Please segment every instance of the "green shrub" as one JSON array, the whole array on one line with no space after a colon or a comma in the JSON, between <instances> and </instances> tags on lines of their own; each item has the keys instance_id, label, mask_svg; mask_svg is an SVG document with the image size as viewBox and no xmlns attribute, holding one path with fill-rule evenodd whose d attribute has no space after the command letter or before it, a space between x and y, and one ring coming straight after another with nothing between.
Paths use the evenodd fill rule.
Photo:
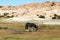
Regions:
<instances>
[{"instance_id":1,"label":"green shrub","mask_svg":"<svg viewBox=\"0 0 60 40\"><path fill-rule=\"evenodd\" d=\"M0 15L0 18L4 17L4 15Z\"/></svg>"},{"instance_id":2,"label":"green shrub","mask_svg":"<svg viewBox=\"0 0 60 40\"><path fill-rule=\"evenodd\" d=\"M60 19L60 15L58 15L57 18Z\"/></svg>"},{"instance_id":3,"label":"green shrub","mask_svg":"<svg viewBox=\"0 0 60 40\"><path fill-rule=\"evenodd\" d=\"M56 5L53 1L51 5L51 6L55 6Z\"/></svg>"},{"instance_id":4,"label":"green shrub","mask_svg":"<svg viewBox=\"0 0 60 40\"><path fill-rule=\"evenodd\" d=\"M55 14L54 13L54 17L57 17L59 15Z\"/></svg>"},{"instance_id":5,"label":"green shrub","mask_svg":"<svg viewBox=\"0 0 60 40\"><path fill-rule=\"evenodd\" d=\"M6 16L5 18L10 18L10 16Z\"/></svg>"},{"instance_id":6,"label":"green shrub","mask_svg":"<svg viewBox=\"0 0 60 40\"><path fill-rule=\"evenodd\" d=\"M2 18L1 15L0 18Z\"/></svg>"},{"instance_id":7,"label":"green shrub","mask_svg":"<svg viewBox=\"0 0 60 40\"><path fill-rule=\"evenodd\" d=\"M11 16L7 16L4 18L11 18L15 16L13 15Z\"/></svg>"},{"instance_id":8,"label":"green shrub","mask_svg":"<svg viewBox=\"0 0 60 40\"><path fill-rule=\"evenodd\" d=\"M39 16L39 14L36 15Z\"/></svg>"},{"instance_id":9,"label":"green shrub","mask_svg":"<svg viewBox=\"0 0 60 40\"><path fill-rule=\"evenodd\" d=\"M13 17L14 17L14 15L10 16Z\"/></svg>"},{"instance_id":10,"label":"green shrub","mask_svg":"<svg viewBox=\"0 0 60 40\"><path fill-rule=\"evenodd\" d=\"M40 15L39 18L45 18L45 16L44 15Z\"/></svg>"},{"instance_id":11,"label":"green shrub","mask_svg":"<svg viewBox=\"0 0 60 40\"><path fill-rule=\"evenodd\" d=\"M7 16L8 14L9 13L4 13L4 16Z\"/></svg>"},{"instance_id":12,"label":"green shrub","mask_svg":"<svg viewBox=\"0 0 60 40\"><path fill-rule=\"evenodd\" d=\"M52 19L56 19L56 17L52 17Z\"/></svg>"}]
</instances>

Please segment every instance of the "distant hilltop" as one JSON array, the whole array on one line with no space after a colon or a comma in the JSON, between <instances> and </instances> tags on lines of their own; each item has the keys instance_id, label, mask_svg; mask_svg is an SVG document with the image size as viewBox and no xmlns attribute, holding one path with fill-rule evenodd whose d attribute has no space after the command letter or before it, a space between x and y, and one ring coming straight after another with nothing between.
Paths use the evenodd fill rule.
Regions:
<instances>
[{"instance_id":1,"label":"distant hilltop","mask_svg":"<svg viewBox=\"0 0 60 40\"><path fill-rule=\"evenodd\" d=\"M53 8L54 7L54 8L59 8L60 5L60 2L49 2L49 1L43 3L37 3L36 1L35 3L25 4L24 5L20 5L20 6L0 6L0 9L2 9L2 10L11 10L11 9L26 8L27 9L31 8L31 9L35 9L36 8L37 9L37 8L44 8L45 7ZM52 7L52 6L54 6Z\"/></svg>"},{"instance_id":2,"label":"distant hilltop","mask_svg":"<svg viewBox=\"0 0 60 40\"><path fill-rule=\"evenodd\" d=\"M14 15L14 17L29 17L36 18L37 16L37 18L41 15L46 16L44 17L49 18L54 17L54 14L59 15L60 15L60 2L52 2L46 1L48 2L40 3L34 3L26 4L18 6L0 6L0 15L3 15L5 13L10 13L8 14L9 16Z\"/></svg>"}]
</instances>

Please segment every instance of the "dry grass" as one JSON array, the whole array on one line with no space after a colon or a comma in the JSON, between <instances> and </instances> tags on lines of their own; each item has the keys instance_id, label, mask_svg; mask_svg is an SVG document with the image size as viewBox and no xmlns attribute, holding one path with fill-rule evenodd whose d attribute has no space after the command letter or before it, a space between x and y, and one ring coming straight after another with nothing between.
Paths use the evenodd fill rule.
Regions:
<instances>
[{"instance_id":1,"label":"dry grass","mask_svg":"<svg viewBox=\"0 0 60 40\"><path fill-rule=\"evenodd\" d=\"M24 34L13 34L10 32L6 30L1 30L0 35L0 40L60 40L60 30L58 31L50 31L38 32L24 32Z\"/></svg>"},{"instance_id":2,"label":"dry grass","mask_svg":"<svg viewBox=\"0 0 60 40\"><path fill-rule=\"evenodd\" d=\"M47 30L47 31L39 31L39 32L24 32L25 29L24 28L25 27L25 22L4 22L2 21L0 22L0 27L8 27L8 29L0 29L0 40L60 40L60 27L56 25L52 25L52 26L51 25L44 25L42 26L42 25L39 25L39 27L41 30ZM18 31L18 33L15 34L14 32L17 32ZM49 32L48 30L50 30ZM16 31L16 30L18 30ZM51 28L50 28L51 27ZM53 30L52 29L53 29Z\"/></svg>"}]
</instances>

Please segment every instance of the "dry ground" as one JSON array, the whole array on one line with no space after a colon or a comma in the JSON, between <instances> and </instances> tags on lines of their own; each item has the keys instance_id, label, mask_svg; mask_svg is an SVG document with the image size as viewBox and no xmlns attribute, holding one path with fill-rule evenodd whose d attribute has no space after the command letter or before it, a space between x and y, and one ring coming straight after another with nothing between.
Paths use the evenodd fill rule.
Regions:
<instances>
[{"instance_id":1,"label":"dry ground","mask_svg":"<svg viewBox=\"0 0 60 40\"><path fill-rule=\"evenodd\" d=\"M0 30L0 40L60 40L60 30L53 31L49 31L37 32L22 32L22 35L21 33L15 34L10 31L6 30Z\"/></svg>"},{"instance_id":2,"label":"dry ground","mask_svg":"<svg viewBox=\"0 0 60 40\"><path fill-rule=\"evenodd\" d=\"M0 21L0 27L7 27L7 29L2 29L0 28L0 40L60 40L60 26L54 26L52 25L51 27L49 24L47 27L45 24L44 26L42 27L43 29L41 29L41 31L38 32L24 32L25 29L24 28L25 27L25 22L20 23L20 22L11 22L9 21L9 22ZM39 25L39 27L41 26ZM44 26L46 26L46 28ZM45 29L46 31L44 31ZM43 31L42 31L43 30ZM50 30L50 31L49 30Z\"/></svg>"}]
</instances>

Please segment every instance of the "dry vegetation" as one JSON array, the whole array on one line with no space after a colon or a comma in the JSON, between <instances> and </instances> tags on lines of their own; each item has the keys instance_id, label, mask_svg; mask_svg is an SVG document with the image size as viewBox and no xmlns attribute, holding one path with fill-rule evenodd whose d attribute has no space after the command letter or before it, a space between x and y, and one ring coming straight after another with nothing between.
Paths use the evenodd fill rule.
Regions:
<instances>
[{"instance_id":1,"label":"dry vegetation","mask_svg":"<svg viewBox=\"0 0 60 40\"><path fill-rule=\"evenodd\" d=\"M38 23L37 24L40 30L39 32L27 32L23 31L26 29L24 29L25 25L26 22L12 22L8 21L10 22L5 22L1 21L0 24L0 28L1 26L0 31L0 40L60 40L60 26L58 25L45 25ZM5 28L3 27L7 27L7 29Z\"/></svg>"},{"instance_id":2,"label":"dry vegetation","mask_svg":"<svg viewBox=\"0 0 60 40\"><path fill-rule=\"evenodd\" d=\"M32 19L34 17L34 18L38 16L39 18L49 18L50 19L49 17L51 16L52 19L56 19L57 18L57 19L60 19L60 2L31 3L31 4L21 5L21 6L17 6L15 7L15 6L0 6L0 10L2 10L5 11L8 10L10 14L10 11L9 10L18 10L18 15L16 14L17 12L14 12L12 11L12 13L10 15L12 15L12 16L10 16L5 13L4 12L2 16L0 15L0 40L60 40L60 25L45 25L39 22L35 22L38 26L39 27L39 31L36 32L26 32L24 31L25 30L25 24L26 22L12 22L12 21L2 21L8 18L11 18L11 17L28 17L31 16ZM57 14L59 14L58 16ZM37 11L37 10L39 10ZM22 13L20 14L20 13ZM37 15L37 14L39 14ZM47 16L45 17L45 16ZM4 19L2 20L2 19ZM13 15L12 14L13 14ZM1 18L2 17L2 18Z\"/></svg>"}]
</instances>

